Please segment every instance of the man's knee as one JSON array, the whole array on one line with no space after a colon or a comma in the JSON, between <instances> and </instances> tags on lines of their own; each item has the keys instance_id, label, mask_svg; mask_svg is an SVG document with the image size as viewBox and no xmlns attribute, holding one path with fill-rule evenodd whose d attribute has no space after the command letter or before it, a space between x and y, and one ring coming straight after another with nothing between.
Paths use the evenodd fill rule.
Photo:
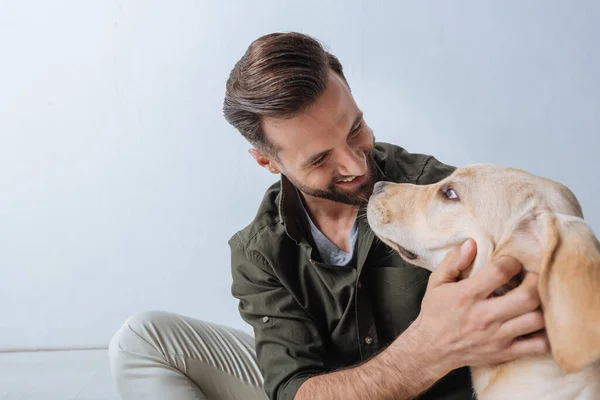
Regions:
<instances>
[{"instance_id":1,"label":"man's knee","mask_svg":"<svg viewBox=\"0 0 600 400\"><path fill-rule=\"evenodd\" d=\"M176 315L163 311L152 310L154 311L144 311L131 315L113 336L109 345L109 357L113 358L120 357L122 352L140 353L158 355L161 351L157 342L160 332L164 330L175 321Z\"/></svg>"}]
</instances>

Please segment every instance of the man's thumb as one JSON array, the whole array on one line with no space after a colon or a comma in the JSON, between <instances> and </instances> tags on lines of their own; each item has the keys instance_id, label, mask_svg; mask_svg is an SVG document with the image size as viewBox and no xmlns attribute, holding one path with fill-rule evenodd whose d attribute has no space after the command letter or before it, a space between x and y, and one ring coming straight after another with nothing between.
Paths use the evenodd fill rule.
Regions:
<instances>
[{"instance_id":1,"label":"man's thumb","mask_svg":"<svg viewBox=\"0 0 600 400\"><path fill-rule=\"evenodd\" d=\"M462 245L449 251L436 270L432 273L429 285L432 286L439 286L445 283L453 282L457 281L461 271L468 267L472 262L476 253L476 243L471 239L467 239Z\"/></svg>"}]
</instances>

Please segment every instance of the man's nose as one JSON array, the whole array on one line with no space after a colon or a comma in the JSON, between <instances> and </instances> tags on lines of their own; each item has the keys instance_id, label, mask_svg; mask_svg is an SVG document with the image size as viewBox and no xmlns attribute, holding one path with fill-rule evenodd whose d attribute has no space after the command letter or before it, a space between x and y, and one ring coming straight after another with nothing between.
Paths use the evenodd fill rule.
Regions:
<instances>
[{"instance_id":1,"label":"man's nose","mask_svg":"<svg viewBox=\"0 0 600 400\"><path fill-rule=\"evenodd\" d=\"M357 153L352 149L349 146L339 161L341 166L343 166L340 171L341 175L348 176L359 176L363 175L367 172L368 168L366 157L364 153Z\"/></svg>"},{"instance_id":2,"label":"man's nose","mask_svg":"<svg viewBox=\"0 0 600 400\"><path fill-rule=\"evenodd\" d=\"M384 189L387 184L387 182L383 181L379 181L375 183L373 190L373 195L379 194L379 193L383 192Z\"/></svg>"}]
</instances>

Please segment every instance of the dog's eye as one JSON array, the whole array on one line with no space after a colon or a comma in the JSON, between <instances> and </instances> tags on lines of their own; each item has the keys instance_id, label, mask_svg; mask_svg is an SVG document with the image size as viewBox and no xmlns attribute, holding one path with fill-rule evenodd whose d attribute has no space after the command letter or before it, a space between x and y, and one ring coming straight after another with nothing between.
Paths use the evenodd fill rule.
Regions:
<instances>
[{"instance_id":1,"label":"dog's eye","mask_svg":"<svg viewBox=\"0 0 600 400\"><path fill-rule=\"evenodd\" d=\"M448 187L443 190L443 193L447 199L452 200L458 200L458 196L455 190L450 187Z\"/></svg>"}]
</instances>

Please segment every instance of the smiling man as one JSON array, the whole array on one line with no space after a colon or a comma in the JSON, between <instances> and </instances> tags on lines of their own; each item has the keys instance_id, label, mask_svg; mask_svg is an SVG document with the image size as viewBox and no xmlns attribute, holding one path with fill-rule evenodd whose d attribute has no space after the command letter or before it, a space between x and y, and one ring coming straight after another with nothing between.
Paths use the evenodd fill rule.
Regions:
<instances>
[{"instance_id":1,"label":"smiling man","mask_svg":"<svg viewBox=\"0 0 600 400\"><path fill-rule=\"evenodd\" d=\"M310 399L429 399L466 400L473 397L468 366L489 365L549 351L544 334L528 335L543 329L535 278L528 275L520 286L500 299L489 296L523 268L515 259L504 259L468 279L457 282L460 271L470 265L477 251L472 240L451 251L433 274L411 265L375 237L362 214L376 182L381 180L417 184L436 183L454 170L427 155L409 153L398 146L377 142L353 96L339 61L311 37L296 33L266 35L253 42L232 70L225 90L224 117L253 145L249 152L259 165L282 179L268 189L252 223L231 237L232 294L239 300L239 314L254 328L254 339L236 330L169 313L147 312L130 317L110 343L111 367L123 399Z\"/></svg>"}]
</instances>

